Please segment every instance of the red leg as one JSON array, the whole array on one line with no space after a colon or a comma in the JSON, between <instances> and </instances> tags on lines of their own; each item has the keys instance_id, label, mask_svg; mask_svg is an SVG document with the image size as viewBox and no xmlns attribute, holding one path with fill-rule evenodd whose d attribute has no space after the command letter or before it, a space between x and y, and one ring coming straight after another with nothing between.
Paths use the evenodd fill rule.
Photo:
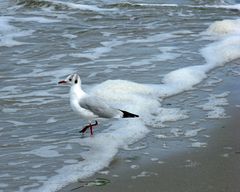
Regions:
<instances>
[{"instance_id":1,"label":"red leg","mask_svg":"<svg viewBox=\"0 0 240 192\"><path fill-rule=\"evenodd\" d=\"M98 123L99 122L95 121L95 124L90 124L90 127L91 135L93 135L93 127L98 125Z\"/></svg>"},{"instance_id":2,"label":"red leg","mask_svg":"<svg viewBox=\"0 0 240 192\"><path fill-rule=\"evenodd\" d=\"M91 123L90 125L90 131L91 137L93 134L93 127Z\"/></svg>"}]
</instances>

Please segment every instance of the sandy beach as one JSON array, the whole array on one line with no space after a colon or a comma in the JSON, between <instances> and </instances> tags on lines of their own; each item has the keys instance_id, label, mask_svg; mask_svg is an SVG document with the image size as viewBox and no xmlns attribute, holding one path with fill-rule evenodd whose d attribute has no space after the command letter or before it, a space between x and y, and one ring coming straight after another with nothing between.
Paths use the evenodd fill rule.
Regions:
<instances>
[{"instance_id":1,"label":"sandy beach","mask_svg":"<svg viewBox=\"0 0 240 192\"><path fill-rule=\"evenodd\" d=\"M240 77L236 76L228 75L230 70L224 72L220 68L215 74L216 76L227 75L222 85L217 87L218 91L230 91L228 98L229 105L225 107L226 113L230 118L216 119L211 119L206 123L214 129L205 130L203 134L206 136L207 147L193 148L189 147L182 152L171 153L163 155L158 149L159 144L152 142L151 147L151 154L142 151L142 156L136 155L128 156L128 152L119 152L122 154L116 156L109 167L92 177L67 186L61 192L73 191L76 192L90 192L94 191L117 192L127 191L132 192L153 192L157 191L176 192L201 192L205 191L218 192L238 192L240 188L240 142L239 138L240 132L239 126L240 108L238 105L240 102L240 86L237 80Z\"/></svg>"}]
</instances>

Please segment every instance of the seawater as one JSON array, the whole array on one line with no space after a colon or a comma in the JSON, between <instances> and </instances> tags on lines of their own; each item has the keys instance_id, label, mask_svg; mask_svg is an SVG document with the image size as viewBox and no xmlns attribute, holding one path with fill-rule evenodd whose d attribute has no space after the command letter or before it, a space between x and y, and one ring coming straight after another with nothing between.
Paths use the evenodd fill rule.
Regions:
<instances>
[{"instance_id":1,"label":"seawater","mask_svg":"<svg viewBox=\"0 0 240 192\"><path fill-rule=\"evenodd\" d=\"M108 166L119 150L128 150L132 145L151 137L162 139L174 136L178 140L195 137L189 145L196 147L207 147L196 136L205 129L197 126L197 122L192 122L192 129L169 128L166 134L151 135L152 130L165 128L168 122L177 122L184 127L183 119L192 118L188 107L180 103L176 106L163 106L162 103L176 94L186 94L185 92L193 89L205 79L212 88L223 79L213 79L208 73L218 67L228 68L230 63L240 59L240 25L239 18L240 4L236 1L143 1L90 1L60 1L35 0L20 0L0 2L1 11L0 22L1 101L0 152L0 191L56 191L70 183L93 175L97 172ZM81 137L78 132L86 122L71 111L68 99L68 88L58 86L57 82L72 72L78 72L81 76L84 89L91 94L96 95L109 102L112 106L133 112L140 115L140 119L114 120L100 122L100 126L96 128L94 137ZM195 106L205 113L207 111L206 119L227 118L223 107L228 105L227 99L228 91L220 94L209 94L206 102Z\"/></svg>"}]
</instances>

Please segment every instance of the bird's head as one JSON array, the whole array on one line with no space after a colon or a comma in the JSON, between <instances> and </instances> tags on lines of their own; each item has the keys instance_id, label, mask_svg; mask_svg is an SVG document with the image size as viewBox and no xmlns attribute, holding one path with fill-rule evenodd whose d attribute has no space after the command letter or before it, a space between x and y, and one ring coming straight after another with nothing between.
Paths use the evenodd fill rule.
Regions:
<instances>
[{"instance_id":1,"label":"bird's head","mask_svg":"<svg viewBox=\"0 0 240 192\"><path fill-rule=\"evenodd\" d=\"M64 80L62 80L57 83L60 84L66 84L71 86L79 84L77 85L81 85L81 81L80 76L76 73L75 73L70 75Z\"/></svg>"}]
</instances>

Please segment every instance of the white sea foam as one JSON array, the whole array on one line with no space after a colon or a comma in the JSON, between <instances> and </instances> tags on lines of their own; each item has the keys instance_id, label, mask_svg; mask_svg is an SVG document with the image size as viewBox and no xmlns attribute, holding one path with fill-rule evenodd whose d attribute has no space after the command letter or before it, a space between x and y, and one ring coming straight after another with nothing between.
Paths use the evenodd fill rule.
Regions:
<instances>
[{"instance_id":1,"label":"white sea foam","mask_svg":"<svg viewBox=\"0 0 240 192\"><path fill-rule=\"evenodd\" d=\"M0 16L0 46L12 47L13 46L25 44L26 43L14 40L15 38L19 37L23 37L29 35L33 33L33 30L30 30L22 31L16 27L15 27L9 23L13 20L13 17L4 16Z\"/></svg>"},{"instance_id":2,"label":"white sea foam","mask_svg":"<svg viewBox=\"0 0 240 192\"><path fill-rule=\"evenodd\" d=\"M145 38L140 38L129 40L128 39L127 43L149 43L158 42L168 39L175 37L177 36L172 33L162 33L160 34L154 34L149 36Z\"/></svg>"},{"instance_id":3,"label":"white sea foam","mask_svg":"<svg viewBox=\"0 0 240 192\"><path fill-rule=\"evenodd\" d=\"M197 128L199 129L194 129L185 131L184 136L187 137L194 137L198 135L198 132L205 130L204 128Z\"/></svg>"},{"instance_id":4,"label":"white sea foam","mask_svg":"<svg viewBox=\"0 0 240 192\"><path fill-rule=\"evenodd\" d=\"M140 115L140 118L117 121L113 121L111 126L96 135L92 138L77 139L76 142L79 142L81 145L89 147L90 150L80 153L83 160L75 164L68 164L56 171L58 174L48 179L38 191L52 192L57 190L66 185L79 179L88 177L108 166L120 148L125 148L129 145L143 138L149 131L149 126L158 126L166 121L187 118L188 116L183 110L176 108L162 108L161 103L162 99L182 92L190 89L207 77L207 73L211 70L217 67L222 66L228 62L240 57L240 40L235 31L233 36L230 30L228 36L224 37L202 49L200 52L205 60L205 64L186 67L171 72L165 75L161 84L155 85L149 85L120 80L110 80L102 83L90 89L91 94L94 94L108 101L111 105ZM202 129L197 129L193 131L184 132L174 129L171 134L178 136L194 137ZM191 145L193 147L206 147L207 143L194 141ZM143 172L132 178L142 177L156 174L152 173ZM146 43L155 41L156 37L145 40ZM37 155L42 154L38 151L31 152ZM217 26L226 25L226 21ZM52 148L43 150L46 151L53 151ZM44 151L43 157L47 155ZM134 40L131 43L139 42Z\"/></svg>"},{"instance_id":5,"label":"white sea foam","mask_svg":"<svg viewBox=\"0 0 240 192\"><path fill-rule=\"evenodd\" d=\"M161 47L160 49L159 47L160 54L159 54L152 56L149 60L149 58L141 60L136 61L131 63L130 66L138 66L138 67L140 66L152 64L154 62L158 61L162 61L173 60L180 56L180 54L175 53L171 52L176 48L172 47ZM144 66L144 68L141 67L140 69L146 70Z\"/></svg>"},{"instance_id":6,"label":"white sea foam","mask_svg":"<svg viewBox=\"0 0 240 192\"><path fill-rule=\"evenodd\" d=\"M100 58L112 51L112 49L122 45L124 44L135 43L148 43L161 42L161 41L176 37L176 35L172 33L163 33L159 34L155 34L148 36L144 38L139 38L128 40L129 39L124 39L124 37L119 37L121 38L101 42L101 46L81 52L82 53L73 53L69 54L69 56L81 58L86 58L91 60L95 60ZM179 56L179 54L170 52L176 48L172 47L162 47L158 50L162 53L155 56L151 59L141 60L143 61L134 62L129 65L133 66L137 66L149 64L153 61L161 61L173 59ZM116 68L120 66L126 66L117 64L119 65L113 64L115 65L108 65L108 67Z\"/></svg>"},{"instance_id":7,"label":"white sea foam","mask_svg":"<svg viewBox=\"0 0 240 192\"><path fill-rule=\"evenodd\" d=\"M203 142L193 142L191 145L192 147L197 148L202 148L207 146L207 143Z\"/></svg>"},{"instance_id":8,"label":"white sea foam","mask_svg":"<svg viewBox=\"0 0 240 192\"><path fill-rule=\"evenodd\" d=\"M33 180L38 180L42 181L43 180L47 180L47 177L45 176L33 176L28 179Z\"/></svg>"},{"instance_id":9,"label":"white sea foam","mask_svg":"<svg viewBox=\"0 0 240 192\"><path fill-rule=\"evenodd\" d=\"M28 125L28 123L17 121L11 120L6 121L10 123L11 123L15 126L23 126Z\"/></svg>"},{"instance_id":10,"label":"white sea foam","mask_svg":"<svg viewBox=\"0 0 240 192\"><path fill-rule=\"evenodd\" d=\"M35 188L39 186L41 184L37 183L33 183L29 185L24 185L20 186L19 192L29 191L29 189L34 188L35 186Z\"/></svg>"},{"instance_id":11,"label":"white sea foam","mask_svg":"<svg viewBox=\"0 0 240 192\"><path fill-rule=\"evenodd\" d=\"M225 9L240 10L240 4L236 4L232 5L207 5L203 7L212 8L216 8Z\"/></svg>"},{"instance_id":12,"label":"white sea foam","mask_svg":"<svg viewBox=\"0 0 240 192\"><path fill-rule=\"evenodd\" d=\"M85 10L97 12L108 11L113 10L117 10L115 9L106 9L100 8L94 5L90 5L82 4L75 3L62 1L54 0L48 1L50 0L43 0L41 1L49 2L55 5L62 5L70 8L73 9Z\"/></svg>"},{"instance_id":13,"label":"white sea foam","mask_svg":"<svg viewBox=\"0 0 240 192\"><path fill-rule=\"evenodd\" d=\"M107 170L105 171L99 171L98 173L105 175L107 175L111 172Z\"/></svg>"},{"instance_id":14,"label":"white sea foam","mask_svg":"<svg viewBox=\"0 0 240 192\"><path fill-rule=\"evenodd\" d=\"M215 35L225 35L234 34L239 35L240 31L240 19L236 20L229 20L217 21L210 26L207 30L207 33Z\"/></svg>"},{"instance_id":15,"label":"white sea foam","mask_svg":"<svg viewBox=\"0 0 240 192\"><path fill-rule=\"evenodd\" d=\"M56 191L70 182L76 182L78 178L82 178L91 176L91 175L109 165L109 164L118 151L118 148L123 147L130 144L135 142L146 135L149 131L142 123L139 119L134 120L125 120L115 124L110 127L111 132L105 132L95 135L94 138L85 138L79 141L81 145L90 147L90 150L80 154L85 160L75 164L71 165L67 165L57 171L58 175L54 176L47 181L38 191Z\"/></svg>"},{"instance_id":16,"label":"white sea foam","mask_svg":"<svg viewBox=\"0 0 240 192\"><path fill-rule=\"evenodd\" d=\"M42 148L32 150L32 151L25 152L22 154L29 154L36 155L36 156L48 158L53 157L58 157L62 155L60 154L55 150L52 150L56 148L56 146L46 146L44 147L40 147Z\"/></svg>"},{"instance_id":17,"label":"white sea foam","mask_svg":"<svg viewBox=\"0 0 240 192\"><path fill-rule=\"evenodd\" d=\"M52 117L50 118L46 121L47 124L52 123L54 123L58 121L53 117Z\"/></svg>"},{"instance_id":18,"label":"white sea foam","mask_svg":"<svg viewBox=\"0 0 240 192\"><path fill-rule=\"evenodd\" d=\"M7 113L14 113L18 111L18 109L16 108L4 108L3 107L2 112Z\"/></svg>"},{"instance_id":19,"label":"white sea foam","mask_svg":"<svg viewBox=\"0 0 240 192\"><path fill-rule=\"evenodd\" d=\"M158 173L143 171L141 173L135 176L130 177L133 179L136 179L140 177L144 177L157 176L158 174Z\"/></svg>"},{"instance_id":20,"label":"white sea foam","mask_svg":"<svg viewBox=\"0 0 240 192\"><path fill-rule=\"evenodd\" d=\"M154 135L156 138L161 139L166 139L168 137L166 135L162 134L157 134L159 135Z\"/></svg>"},{"instance_id":21,"label":"white sea foam","mask_svg":"<svg viewBox=\"0 0 240 192\"><path fill-rule=\"evenodd\" d=\"M113 47L115 47L123 44L123 41L122 41L115 39L114 40L101 42L101 46L93 49L87 50L84 52L80 53L76 53L68 54L73 57L87 58L93 60L97 59L103 56L107 53L111 51Z\"/></svg>"},{"instance_id":22,"label":"white sea foam","mask_svg":"<svg viewBox=\"0 0 240 192\"><path fill-rule=\"evenodd\" d=\"M4 183L0 183L0 188L5 188L9 186L9 185Z\"/></svg>"},{"instance_id":23,"label":"white sea foam","mask_svg":"<svg viewBox=\"0 0 240 192\"><path fill-rule=\"evenodd\" d=\"M139 165L131 165L130 168L133 169L139 169Z\"/></svg>"},{"instance_id":24,"label":"white sea foam","mask_svg":"<svg viewBox=\"0 0 240 192\"><path fill-rule=\"evenodd\" d=\"M53 19L44 17L29 17L25 18L14 18L15 21L24 22L31 22L46 23L50 23L59 22L61 21L57 19Z\"/></svg>"},{"instance_id":25,"label":"white sea foam","mask_svg":"<svg viewBox=\"0 0 240 192\"><path fill-rule=\"evenodd\" d=\"M172 128L170 131L171 135L172 133L174 137L178 137L183 135L183 130L178 128Z\"/></svg>"},{"instance_id":26,"label":"white sea foam","mask_svg":"<svg viewBox=\"0 0 240 192\"><path fill-rule=\"evenodd\" d=\"M138 3L134 4L131 5L134 5L146 7L178 7L195 8L209 8L222 9L239 10L240 10L240 4L228 5L223 5L225 4L221 5L188 5L172 4L152 4L146 3L148 4L142 3Z\"/></svg>"},{"instance_id":27,"label":"white sea foam","mask_svg":"<svg viewBox=\"0 0 240 192\"><path fill-rule=\"evenodd\" d=\"M151 158L151 161L158 161L160 159L158 158L153 158L155 157Z\"/></svg>"},{"instance_id":28,"label":"white sea foam","mask_svg":"<svg viewBox=\"0 0 240 192\"><path fill-rule=\"evenodd\" d=\"M210 87L215 85L223 81L223 79L215 77L212 78L207 80L209 81L205 82L206 83L202 86L205 87Z\"/></svg>"},{"instance_id":29,"label":"white sea foam","mask_svg":"<svg viewBox=\"0 0 240 192\"><path fill-rule=\"evenodd\" d=\"M208 97L208 102L205 103L201 105L199 105L197 106L203 109L203 110L208 111L207 114L207 118L222 118L226 117L224 106L228 105L228 102L226 98L228 96L229 92L225 92L221 94L210 94L209 99Z\"/></svg>"},{"instance_id":30,"label":"white sea foam","mask_svg":"<svg viewBox=\"0 0 240 192\"><path fill-rule=\"evenodd\" d=\"M176 4L150 4L140 3L142 4L137 4L135 5L150 7L177 7L180 5Z\"/></svg>"}]
</instances>

